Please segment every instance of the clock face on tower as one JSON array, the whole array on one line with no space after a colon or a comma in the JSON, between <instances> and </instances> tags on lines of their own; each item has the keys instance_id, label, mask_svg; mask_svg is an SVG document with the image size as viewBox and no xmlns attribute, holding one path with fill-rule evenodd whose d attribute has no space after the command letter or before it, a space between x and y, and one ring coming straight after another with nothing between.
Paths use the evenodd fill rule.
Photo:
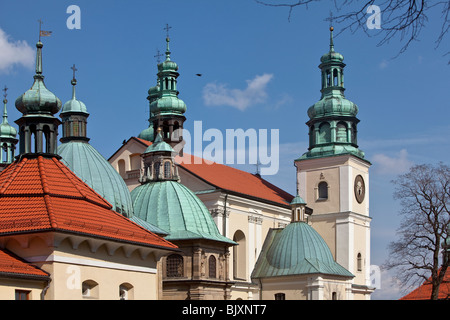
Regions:
<instances>
[{"instance_id":1,"label":"clock face on tower","mask_svg":"<svg viewBox=\"0 0 450 320\"><path fill-rule=\"evenodd\" d=\"M365 185L363 177L360 175L358 175L355 179L354 185L354 189L355 197L358 203L362 203L364 199L365 195Z\"/></svg>"}]
</instances>

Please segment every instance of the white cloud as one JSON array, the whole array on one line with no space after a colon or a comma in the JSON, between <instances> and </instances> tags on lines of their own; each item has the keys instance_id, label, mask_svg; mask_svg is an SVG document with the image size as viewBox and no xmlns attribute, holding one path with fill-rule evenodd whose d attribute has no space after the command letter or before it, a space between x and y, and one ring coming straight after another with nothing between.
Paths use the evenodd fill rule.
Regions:
<instances>
[{"instance_id":1,"label":"white cloud","mask_svg":"<svg viewBox=\"0 0 450 320\"><path fill-rule=\"evenodd\" d=\"M243 111L252 105L264 102L267 98L266 86L273 77L273 74L256 75L255 78L251 80L247 80L247 86L244 90L238 89L229 89L226 85L222 84L210 83L205 86L203 90L203 98L206 105L211 106L231 106Z\"/></svg>"},{"instance_id":2,"label":"white cloud","mask_svg":"<svg viewBox=\"0 0 450 320\"><path fill-rule=\"evenodd\" d=\"M35 52L32 47L27 44L26 41L21 40L15 41L11 41L9 36L0 28L0 73L8 73L14 65L20 65L24 66L28 68L32 68L34 64L34 58Z\"/></svg>"},{"instance_id":3,"label":"white cloud","mask_svg":"<svg viewBox=\"0 0 450 320\"><path fill-rule=\"evenodd\" d=\"M374 168L378 173L383 174L400 174L404 173L409 170L409 169L413 164L408 158L408 154L406 149L403 149L392 157L388 156L384 154L375 154L373 157Z\"/></svg>"}]
</instances>

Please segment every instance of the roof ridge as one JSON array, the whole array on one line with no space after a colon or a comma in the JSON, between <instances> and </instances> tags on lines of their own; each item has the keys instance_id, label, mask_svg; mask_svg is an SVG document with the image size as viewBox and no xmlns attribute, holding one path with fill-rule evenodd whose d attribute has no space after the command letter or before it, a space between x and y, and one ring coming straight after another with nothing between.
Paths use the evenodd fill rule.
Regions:
<instances>
[{"instance_id":1,"label":"roof ridge","mask_svg":"<svg viewBox=\"0 0 450 320\"><path fill-rule=\"evenodd\" d=\"M48 214L50 224L52 228L57 228L58 226L53 212L53 208L50 199L50 192L47 181L47 176L44 169L44 161L42 156L38 156L37 161L38 159L38 167L40 178L41 184L43 188L44 196L44 202L46 206Z\"/></svg>"}]
</instances>

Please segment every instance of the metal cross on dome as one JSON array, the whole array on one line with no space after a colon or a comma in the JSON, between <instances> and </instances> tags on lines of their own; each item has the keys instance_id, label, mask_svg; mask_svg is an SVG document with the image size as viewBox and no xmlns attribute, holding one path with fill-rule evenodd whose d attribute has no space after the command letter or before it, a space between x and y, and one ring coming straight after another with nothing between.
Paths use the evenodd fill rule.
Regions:
<instances>
[{"instance_id":1,"label":"metal cross on dome","mask_svg":"<svg viewBox=\"0 0 450 320\"><path fill-rule=\"evenodd\" d=\"M73 79L75 79L75 74L78 69L74 66L76 65L74 63L73 65L70 69L74 70L73 71Z\"/></svg>"},{"instance_id":2,"label":"metal cross on dome","mask_svg":"<svg viewBox=\"0 0 450 320\"><path fill-rule=\"evenodd\" d=\"M161 53L159 49L157 49L157 51L156 55L153 56L156 58L157 58L158 65L160 62L160 57L164 56L165 55Z\"/></svg>"},{"instance_id":3,"label":"metal cross on dome","mask_svg":"<svg viewBox=\"0 0 450 320\"><path fill-rule=\"evenodd\" d=\"M166 30L166 35L168 39L169 37L169 31L172 27L167 24L166 23L166 27L162 29Z\"/></svg>"},{"instance_id":4,"label":"metal cross on dome","mask_svg":"<svg viewBox=\"0 0 450 320\"><path fill-rule=\"evenodd\" d=\"M7 89L6 84L3 90L1 90L5 93L3 95L6 100L7 97L7 93L8 87Z\"/></svg>"},{"instance_id":5,"label":"metal cross on dome","mask_svg":"<svg viewBox=\"0 0 450 320\"><path fill-rule=\"evenodd\" d=\"M330 25L330 29L333 25L333 20L335 19L333 15L332 11L330 11L329 17L325 19L325 21L329 21Z\"/></svg>"}]
</instances>

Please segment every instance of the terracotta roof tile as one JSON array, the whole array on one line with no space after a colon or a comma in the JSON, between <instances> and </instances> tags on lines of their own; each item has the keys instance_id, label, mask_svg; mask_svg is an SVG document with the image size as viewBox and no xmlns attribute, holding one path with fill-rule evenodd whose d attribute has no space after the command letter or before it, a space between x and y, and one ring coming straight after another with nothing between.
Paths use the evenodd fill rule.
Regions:
<instances>
[{"instance_id":1,"label":"terracotta roof tile","mask_svg":"<svg viewBox=\"0 0 450 320\"><path fill-rule=\"evenodd\" d=\"M290 204L294 196L270 183L266 180L256 175L225 165L216 163L212 163L201 158L185 153L182 157L175 157L180 166L201 179L218 188L244 195L257 198L286 206ZM152 143L136 137L135 139L147 146L151 145Z\"/></svg>"},{"instance_id":2,"label":"terracotta roof tile","mask_svg":"<svg viewBox=\"0 0 450 320\"><path fill-rule=\"evenodd\" d=\"M6 250L0 250L0 273L5 273L14 275L38 277L48 278L50 276L46 272L30 264Z\"/></svg>"},{"instance_id":3,"label":"terracotta roof tile","mask_svg":"<svg viewBox=\"0 0 450 320\"><path fill-rule=\"evenodd\" d=\"M0 173L0 235L4 234L51 230L57 230L83 234L123 241L168 248L177 248L174 244L141 227L122 215L112 210L112 206L92 189L82 181L61 162L55 158L45 158L41 156L35 158L24 158L13 163Z\"/></svg>"},{"instance_id":4,"label":"terracotta roof tile","mask_svg":"<svg viewBox=\"0 0 450 320\"><path fill-rule=\"evenodd\" d=\"M431 296L432 289L431 278L430 279L414 290L400 299L401 300L430 300ZM447 268L447 271L441 284L439 290L438 299L443 299L447 300L450 299L450 272Z\"/></svg>"}]
</instances>

